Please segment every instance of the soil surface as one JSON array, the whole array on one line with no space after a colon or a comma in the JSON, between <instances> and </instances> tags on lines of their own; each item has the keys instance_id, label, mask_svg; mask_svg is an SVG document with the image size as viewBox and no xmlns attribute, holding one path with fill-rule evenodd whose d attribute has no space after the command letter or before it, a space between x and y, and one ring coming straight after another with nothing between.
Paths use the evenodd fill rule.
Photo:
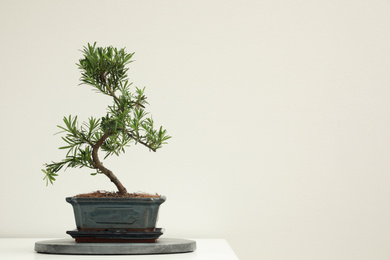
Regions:
<instances>
[{"instance_id":1,"label":"soil surface","mask_svg":"<svg viewBox=\"0 0 390 260\"><path fill-rule=\"evenodd\" d=\"M138 193L128 193L124 195L123 195L118 192L98 191L97 191L89 193L76 195L75 197L92 198L99 198L103 197L112 198L157 198L162 197L158 194Z\"/></svg>"}]
</instances>

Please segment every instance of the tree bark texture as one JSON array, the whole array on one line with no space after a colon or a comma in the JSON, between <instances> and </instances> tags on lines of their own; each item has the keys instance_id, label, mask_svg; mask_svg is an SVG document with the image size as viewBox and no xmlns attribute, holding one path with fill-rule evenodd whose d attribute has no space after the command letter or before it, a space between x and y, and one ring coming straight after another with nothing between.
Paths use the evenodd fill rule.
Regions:
<instances>
[{"instance_id":1,"label":"tree bark texture","mask_svg":"<svg viewBox=\"0 0 390 260\"><path fill-rule=\"evenodd\" d=\"M92 153L92 157L94 165L95 168L99 170L109 178L111 182L113 182L116 186L119 192L119 193L124 195L128 193L126 189L112 171L103 166L103 165L100 161L98 155L98 151L101 146L106 139L110 136L109 134L105 133L93 147Z\"/></svg>"}]
</instances>

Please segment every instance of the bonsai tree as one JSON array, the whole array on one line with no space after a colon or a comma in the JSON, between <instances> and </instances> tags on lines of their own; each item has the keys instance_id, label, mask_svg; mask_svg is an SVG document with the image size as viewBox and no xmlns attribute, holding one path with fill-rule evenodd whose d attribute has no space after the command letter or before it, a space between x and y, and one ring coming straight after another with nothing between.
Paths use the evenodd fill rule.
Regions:
<instances>
[{"instance_id":1,"label":"bonsai tree","mask_svg":"<svg viewBox=\"0 0 390 260\"><path fill-rule=\"evenodd\" d=\"M63 117L64 126L57 126L66 134L62 138L66 145L59 148L67 151L65 158L61 161L48 163L42 170L45 174L46 185L56 180L57 173L64 167L80 168L85 167L95 171L91 175L105 174L116 186L121 195L127 194L127 190L112 171L104 166L98 154L99 149L105 152L105 158L125 152L124 148L132 142L143 145L153 152L162 147L170 137L162 127L155 128L152 117L145 111L145 107L148 103L144 94L145 88L140 89L136 87L133 93L129 90L132 84L128 80L126 65L132 62L133 53L127 53L124 48L118 49L111 46L106 48L97 47L96 43L89 45L83 49L83 58L79 60L78 67L81 71L80 85L85 84L91 86L98 92L108 96L112 99L112 105L108 106L106 115L99 119L91 117L80 125L76 116Z\"/></svg>"}]
</instances>

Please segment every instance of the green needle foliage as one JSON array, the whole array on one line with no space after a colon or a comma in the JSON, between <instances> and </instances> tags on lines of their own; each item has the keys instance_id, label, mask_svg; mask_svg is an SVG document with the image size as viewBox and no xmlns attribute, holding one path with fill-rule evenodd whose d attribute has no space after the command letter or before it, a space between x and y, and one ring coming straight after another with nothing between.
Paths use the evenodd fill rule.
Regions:
<instances>
[{"instance_id":1,"label":"green needle foliage","mask_svg":"<svg viewBox=\"0 0 390 260\"><path fill-rule=\"evenodd\" d=\"M65 135L61 138L66 144L59 148L67 151L65 158L61 161L48 163L42 170L45 174L46 186L56 180L57 172L64 168L80 168L85 167L93 170L92 175L105 174L117 187L119 192L123 194L127 192L113 172L103 166L98 156L99 149L105 152L105 158L111 155L118 155L125 152L125 148L132 142L142 144L153 152L162 147L171 136L167 135L167 131L161 127L155 128L152 117L145 110L146 103L145 88L137 88L131 93L130 88L133 83L129 83L127 74L128 68L125 66L132 62L133 53L127 53L124 48L118 49L110 46L105 48L99 47L95 44L83 48L83 58L79 60L78 67L81 71L81 84L89 85L98 92L111 97L114 103L108 106L106 115L99 119L92 117L86 122L79 124L76 116L63 117L64 125L59 127Z\"/></svg>"}]
</instances>

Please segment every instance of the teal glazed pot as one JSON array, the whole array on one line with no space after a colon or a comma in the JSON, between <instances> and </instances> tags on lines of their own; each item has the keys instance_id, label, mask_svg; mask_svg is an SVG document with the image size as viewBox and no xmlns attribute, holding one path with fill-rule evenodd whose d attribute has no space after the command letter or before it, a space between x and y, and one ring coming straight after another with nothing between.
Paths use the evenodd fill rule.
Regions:
<instances>
[{"instance_id":1,"label":"teal glazed pot","mask_svg":"<svg viewBox=\"0 0 390 260\"><path fill-rule=\"evenodd\" d=\"M158 198L90 198L68 197L65 200L73 206L73 207L77 230L82 231L95 231L114 230L137 231L155 231L159 207L166 199L165 195Z\"/></svg>"}]
</instances>

